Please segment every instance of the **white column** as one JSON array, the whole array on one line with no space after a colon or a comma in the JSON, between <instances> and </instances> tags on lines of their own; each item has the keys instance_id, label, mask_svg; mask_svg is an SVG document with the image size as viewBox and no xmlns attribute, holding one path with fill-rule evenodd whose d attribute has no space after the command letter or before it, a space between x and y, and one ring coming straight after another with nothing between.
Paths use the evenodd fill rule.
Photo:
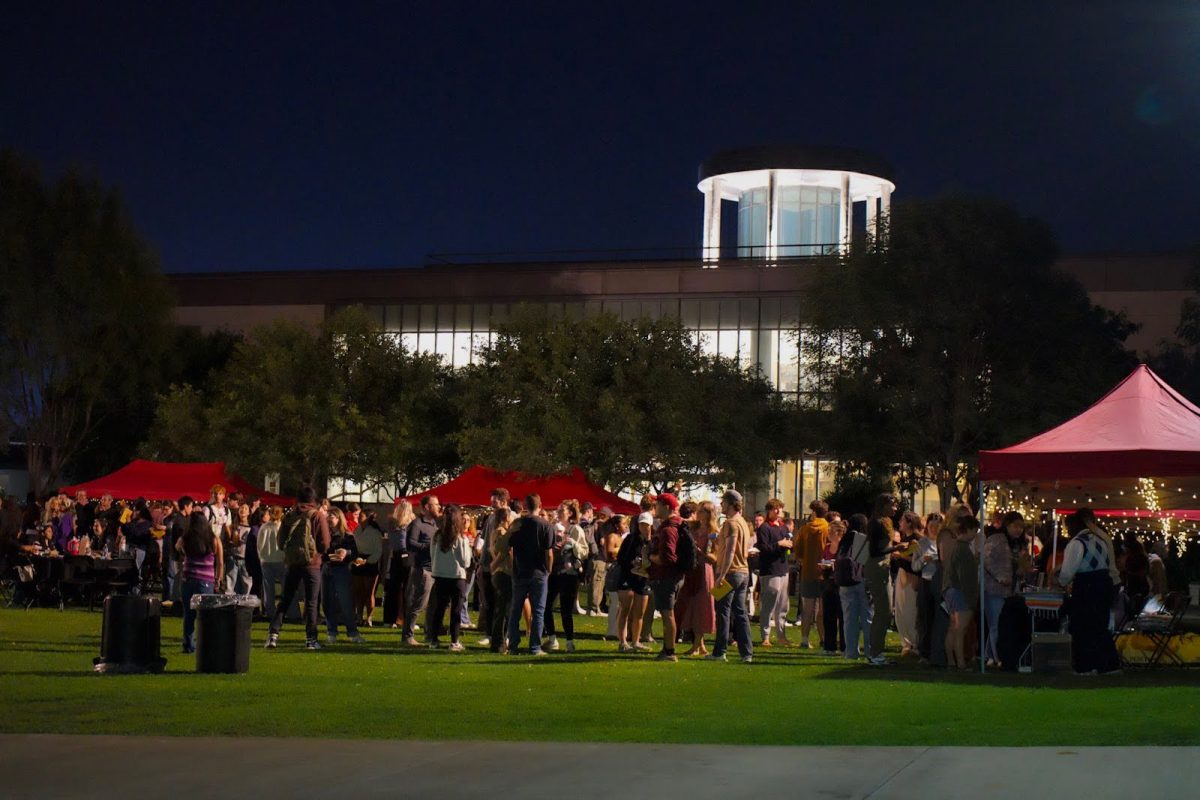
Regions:
<instances>
[{"instance_id":1,"label":"white column","mask_svg":"<svg viewBox=\"0 0 1200 800\"><path fill-rule=\"evenodd\" d=\"M869 196L866 201L866 229L868 236L877 237L878 232L877 227L877 207L879 198L875 196Z\"/></svg>"},{"instance_id":2,"label":"white column","mask_svg":"<svg viewBox=\"0 0 1200 800\"><path fill-rule=\"evenodd\" d=\"M702 259L706 265L715 267L719 259L720 251L721 223L721 189L719 180L713 178L704 194L704 215L703 248Z\"/></svg>"},{"instance_id":3,"label":"white column","mask_svg":"<svg viewBox=\"0 0 1200 800\"><path fill-rule=\"evenodd\" d=\"M849 185L850 181L848 173L844 172L841 175L841 186L839 239L841 252L845 253L849 251L852 229L852 214L853 204L851 199Z\"/></svg>"},{"instance_id":4,"label":"white column","mask_svg":"<svg viewBox=\"0 0 1200 800\"><path fill-rule=\"evenodd\" d=\"M767 211L767 242L766 255L772 266L778 254L779 209L780 205L778 196L779 188L775 171L771 170L768 174L767 199L768 206Z\"/></svg>"},{"instance_id":5,"label":"white column","mask_svg":"<svg viewBox=\"0 0 1200 800\"><path fill-rule=\"evenodd\" d=\"M881 235L885 237L890 224L891 189L885 185L882 188L881 201L880 218L877 224L877 236Z\"/></svg>"}]
</instances>

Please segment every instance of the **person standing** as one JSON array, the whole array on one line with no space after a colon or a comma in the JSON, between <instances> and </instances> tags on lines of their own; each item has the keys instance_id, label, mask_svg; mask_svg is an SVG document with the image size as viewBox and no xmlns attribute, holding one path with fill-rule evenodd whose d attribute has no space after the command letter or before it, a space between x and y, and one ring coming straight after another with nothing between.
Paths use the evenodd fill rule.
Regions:
<instances>
[{"instance_id":1,"label":"person standing","mask_svg":"<svg viewBox=\"0 0 1200 800\"><path fill-rule=\"evenodd\" d=\"M864 567L864 576L872 607L872 614L867 659L872 666L882 666L890 663L885 655L886 637L892 621L889 587L891 553L895 550L891 541L891 520L898 508L898 503L894 495L885 492L876 498L873 516L867 526L869 557Z\"/></svg>"},{"instance_id":2,"label":"person standing","mask_svg":"<svg viewBox=\"0 0 1200 800\"><path fill-rule=\"evenodd\" d=\"M578 607L578 592L583 565L589 554L588 545L582 528L579 524L580 510L576 500L565 500L557 510L557 522L553 558L553 568L549 577L549 585L544 624L545 630L548 635L547 650L557 650L559 646L553 616L553 607L555 599L559 600L562 625L567 642L567 652L574 652L574 615Z\"/></svg>"},{"instance_id":3,"label":"person standing","mask_svg":"<svg viewBox=\"0 0 1200 800\"><path fill-rule=\"evenodd\" d=\"M497 527L502 520L508 522L508 505L510 497L508 490L502 487L496 487L490 494L490 511L479 526L479 534L476 538L474 548L479 574L478 583L481 595L479 622L479 628L483 635L479 643L483 646L492 648L492 632L496 625L497 605L496 584L492 579L493 543ZM511 573L508 584L508 598L511 599Z\"/></svg>"},{"instance_id":4,"label":"person standing","mask_svg":"<svg viewBox=\"0 0 1200 800\"><path fill-rule=\"evenodd\" d=\"M913 563L913 557L923 542L924 520L913 511L906 511L901 515L899 528L902 550L893 555L892 564L895 570L893 585L893 605L897 630L901 639L901 657L912 655L919 652L918 599L920 577Z\"/></svg>"},{"instance_id":5,"label":"person standing","mask_svg":"<svg viewBox=\"0 0 1200 800\"><path fill-rule=\"evenodd\" d=\"M182 540L187 531L191 516L195 509L195 503L192 497L185 495L180 498L172 514L164 520L166 531L163 543L163 603L173 603L181 601L182 580L179 557L176 543Z\"/></svg>"},{"instance_id":6,"label":"person standing","mask_svg":"<svg viewBox=\"0 0 1200 800\"><path fill-rule=\"evenodd\" d=\"M602 526L611 516L611 510L604 506L597 512L590 502L584 502L580 508L580 526L583 530L588 547L588 557L585 563L585 583L587 587L586 600L586 615L591 616L601 616L606 613L607 607L605 587L607 567L607 563L597 535Z\"/></svg>"},{"instance_id":7,"label":"person standing","mask_svg":"<svg viewBox=\"0 0 1200 800\"><path fill-rule=\"evenodd\" d=\"M678 625L681 632L692 634L692 645L686 656L706 656L708 652L703 638L716 630L715 604L711 591L713 587L713 566L715 558L710 549L719 532L714 504L710 501L702 501L696 508L695 519L686 526L687 534L691 536L697 557L695 567L686 574L680 594L680 602L683 608Z\"/></svg>"},{"instance_id":8,"label":"person standing","mask_svg":"<svg viewBox=\"0 0 1200 800\"><path fill-rule=\"evenodd\" d=\"M247 541L251 530L249 505L243 503L238 505L236 511L230 511L232 520L223 530L223 544L225 555L225 593L249 594L252 583L247 567Z\"/></svg>"},{"instance_id":9,"label":"person standing","mask_svg":"<svg viewBox=\"0 0 1200 800\"><path fill-rule=\"evenodd\" d=\"M493 606L488 647L492 653L508 652L508 622L512 613L513 581L513 567L510 541L513 530L514 514L507 505L507 490L499 489L495 492L503 492L504 503L499 503L500 497L493 493L497 505L491 516L488 543Z\"/></svg>"},{"instance_id":10,"label":"person standing","mask_svg":"<svg viewBox=\"0 0 1200 800\"><path fill-rule=\"evenodd\" d=\"M508 545L513 559L513 596L508 624L509 655L518 654L520 645L520 620L525 601L529 600L531 608L529 642L531 654L538 656L545 654L540 643L546 604L547 580L553 566L553 550L555 534L553 528L540 514L541 500L538 494L526 496L523 514L517 521Z\"/></svg>"},{"instance_id":11,"label":"person standing","mask_svg":"<svg viewBox=\"0 0 1200 800\"><path fill-rule=\"evenodd\" d=\"M183 653L191 653L195 651L194 635L196 611L191 608L191 597L197 594L211 594L222 578L222 566L224 562L220 537L214 534L210 522L203 513L195 512L189 515L186 529L175 545L177 552L183 556L183 580L181 592L183 607Z\"/></svg>"},{"instance_id":12,"label":"person standing","mask_svg":"<svg viewBox=\"0 0 1200 800\"><path fill-rule=\"evenodd\" d=\"M358 548L358 556L350 566L355 620L369 628L373 626L372 620L376 604L375 596L380 574L380 563L384 546L383 534L375 512L370 512L365 515L354 534Z\"/></svg>"},{"instance_id":13,"label":"person standing","mask_svg":"<svg viewBox=\"0 0 1200 800\"><path fill-rule=\"evenodd\" d=\"M917 589L917 621L918 653L922 663L931 663L932 657L934 634L934 627L940 599L940 583L941 577L937 546L937 538L944 518L940 513L934 512L926 516L922 538L919 541L917 551L912 560L913 569L917 571L920 579Z\"/></svg>"},{"instance_id":14,"label":"person standing","mask_svg":"<svg viewBox=\"0 0 1200 800\"><path fill-rule=\"evenodd\" d=\"M1115 585L1111 573L1116 567L1111 539L1099 525L1090 509L1085 508L1066 518L1067 530L1072 537L1066 548L1059 577L1061 585L1071 587L1068 614L1073 666L1076 674L1120 674L1120 661L1113 639L1108 629L1109 615L1115 595Z\"/></svg>"},{"instance_id":15,"label":"person standing","mask_svg":"<svg viewBox=\"0 0 1200 800\"><path fill-rule=\"evenodd\" d=\"M948 587L945 593L945 603L950 615L950 626L946 642L946 651L948 666L966 669L970 666L966 643L967 632L972 625L975 609L979 601L978 561L971 547L971 540L977 536L979 522L973 517L957 517L957 541L949 562Z\"/></svg>"},{"instance_id":16,"label":"person standing","mask_svg":"<svg viewBox=\"0 0 1200 800\"><path fill-rule=\"evenodd\" d=\"M839 588L839 598L841 603L845 636L844 658L854 660L860 656L859 640L862 636L862 655L869 655L869 603L863 578L863 561L869 548L865 532L870 523L865 514L854 514L849 519L846 533L841 537L834 565L834 578Z\"/></svg>"},{"instance_id":17,"label":"person standing","mask_svg":"<svg viewBox=\"0 0 1200 800\"><path fill-rule=\"evenodd\" d=\"M262 581L262 592L265 616L268 620L274 617L277 595L285 579L287 569L284 560L284 554L279 542L280 523L284 517L283 509L275 505L264 512L257 536L256 545L263 576Z\"/></svg>"},{"instance_id":18,"label":"person standing","mask_svg":"<svg viewBox=\"0 0 1200 800\"><path fill-rule=\"evenodd\" d=\"M226 528L233 522L230 507L227 503L227 492L224 486L220 484L214 484L210 489L210 500L201 510L212 527L214 535L224 538Z\"/></svg>"},{"instance_id":19,"label":"person standing","mask_svg":"<svg viewBox=\"0 0 1200 800\"><path fill-rule=\"evenodd\" d=\"M799 592L801 600L801 647L807 649L813 647L810 643L810 631L814 628L821 596L821 578L819 565L829 534L830 527L827 518L829 511L828 504L821 500L815 500L809 504L810 518L801 528L799 535L799 545L797 552L800 562ZM825 647L826 651L832 647L832 643L827 643Z\"/></svg>"},{"instance_id":20,"label":"person standing","mask_svg":"<svg viewBox=\"0 0 1200 800\"><path fill-rule=\"evenodd\" d=\"M412 647L419 646L414 634L419 615L426 610L433 583L431 571L431 544L436 534L441 513L441 507L437 497L433 495L427 495L421 499L421 514L410 523L406 536L406 544L410 559L410 570L407 584L406 605L402 637L405 644Z\"/></svg>"},{"instance_id":21,"label":"person standing","mask_svg":"<svg viewBox=\"0 0 1200 800\"><path fill-rule=\"evenodd\" d=\"M731 630L744 664L754 661L746 596L750 581L748 561L752 530L743 516L744 499L740 493L733 489L725 491L721 499L722 511L726 518L718 535L716 550L716 566L714 570L714 583L718 586L727 581L731 588L716 604L716 639L713 651L707 658L725 662Z\"/></svg>"},{"instance_id":22,"label":"person standing","mask_svg":"<svg viewBox=\"0 0 1200 800\"><path fill-rule=\"evenodd\" d=\"M391 528L388 536L385 592L384 599L384 621L394 628L402 628L405 615L405 598L409 568L409 557L407 551L407 529L415 518L411 503L405 499L401 499L396 503L391 519Z\"/></svg>"},{"instance_id":23,"label":"person standing","mask_svg":"<svg viewBox=\"0 0 1200 800\"><path fill-rule=\"evenodd\" d=\"M659 523L652 537L649 573L655 608L661 617L663 626L662 648L655 660L677 662L675 647L677 636L674 610L685 577L680 565L680 537L688 535L682 519L678 514L679 501L672 493L662 493L657 496L655 513Z\"/></svg>"},{"instance_id":24,"label":"person standing","mask_svg":"<svg viewBox=\"0 0 1200 800\"><path fill-rule=\"evenodd\" d=\"M605 589L608 601L606 639L623 640L618 628L621 618L620 588L622 577L621 569L618 559L623 541L628 534L628 517L624 515L613 515L598 532L598 540L606 558L606 580Z\"/></svg>"},{"instance_id":25,"label":"person standing","mask_svg":"<svg viewBox=\"0 0 1200 800\"><path fill-rule=\"evenodd\" d=\"M771 647L770 630L774 625L780 645L791 646L786 634L786 621L788 566L788 559L794 544L782 520L783 504L779 499L770 499L766 506L766 516L756 532L756 546L758 553L760 596L759 611L759 623L762 647ZM804 627L803 634L806 643L808 628Z\"/></svg>"},{"instance_id":26,"label":"person standing","mask_svg":"<svg viewBox=\"0 0 1200 800\"><path fill-rule=\"evenodd\" d=\"M431 572L434 582L432 598L426 620L430 647L437 649L440 645L440 637L443 631L443 619L449 606L451 643L449 649L454 652L460 652L464 649L460 641L461 621L460 611L467 594L467 574L473 562L472 545L466 535L466 519L461 507L450 503L442 513L439 526L431 552Z\"/></svg>"},{"instance_id":27,"label":"person standing","mask_svg":"<svg viewBox=\"0 0 1200 800\"><path fill-rule=\"evenodd\" d=\"M821 591L820 610L823 632L822 638L823 650L826 655L834 655L845 652L846 646L842 610L839 593L831 565L835 562L837 552L847 525L839 518L828 522L828 532L820 557L823 564L818 572Z\"/></svg>"},{"instance_id":28,"label":"person standing","mask_svg":"<svg viewBox=\"0 0 1200 800\"><path fill-rule=\"evenodd\" d=\"M331 540L322 570L322 594L327 630L327 643L337 644L338 626L339 622L344 626L351 642L360 643L366 642L359 634L355 616L353 612L350 566L358 556L356 535L349 531L344 514L339 508L333 507L328 514Z\"/></svg>"},{"instance_id":29,"label":"person standing","mask_svg":"<svg viewBox=\"0 0 1200 800\"><path fill-rule=\"evenodd\" d=\"M986 626L986 638L984 644L984 656L992 664L1000 664L998 645L1000 615L1006 600L1014 594L1016 574L1012 543L1024 537L1025 521L1019 511L1009 511L1000 520L999 530L994 532L989 526L983 554L984 578L984 614Z\"/></svg>"},{"instance_id":30,"label":"person standing","mask_svg":"<svg viewBox=\"0 0 1200 800\"><path fill-rule=\"evenodd\" d=\"M284 551L284 562L287 567L285 575L281 602L277 605L270 625L266 648L276 648L285 613L302 586L304 594L306 635L306 649L319 651L317 597L320 584L322 559L329 549L331 538L327 514L318 511L315 490L310 486L303 486L297 496L298 506L282 519L278 536L279 547Z\"/></svg>"}]
</instances>

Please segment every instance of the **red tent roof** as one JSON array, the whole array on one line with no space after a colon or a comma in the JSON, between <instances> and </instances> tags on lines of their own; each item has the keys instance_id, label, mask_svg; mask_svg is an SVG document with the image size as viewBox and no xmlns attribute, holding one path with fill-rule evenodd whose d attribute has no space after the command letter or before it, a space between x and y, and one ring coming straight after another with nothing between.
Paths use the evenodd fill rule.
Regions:
<instances>
[{"instance_id":1,"label":"red tent roof","mask_svg":"<svg viewBox=\"0 0 1200 800\"><path fill-rule=\"evenodd\" d=\"M639 506L588 481L582 471L577 468L563 474L537 477L514 472L501 472L478 465L469 468L452 480L442 485L405 498L416 505L426 495L435 494L443 505L449 503L473 506L488 506L493 488L505 488L517 499L529 494L539 494L545 507L553 507L567 499L578 499L581 503L590 502L597 508L608 506L616 513L631 514L639 512Z\"/></svg>"},{"instance_id":2,"label":"red tent roof","mask_svg":"<svg viewBox=\"0 0 1200 800\"><path fill-rule=\"evenodd\" d=\"M117 471L85 483L65 487L61 490L69 495L83 489L92 497L108 493L119 499L176 500L185 494L201 502L209 500L211 486L221 484L230 492L237 491L249 496L262 498L263 502L274 505L292 505L295 499L268 493L226 470L224 462L177 463L136 460Z\"/></svg>"},{"instance_id":3,"label":"red tent roof","mask_svg":"<svg viewBox=\"0 0 1200 800\"><path fill-rule=\"evenodd\" d=\"M980 453L980 476L983 481L1060 480L1065 481L1126 478L1200 476L1200 409L1174 390L1145 365L1141 366L1086 411L1054 428L1011 447Z\"/></svg>"}]
</instances>

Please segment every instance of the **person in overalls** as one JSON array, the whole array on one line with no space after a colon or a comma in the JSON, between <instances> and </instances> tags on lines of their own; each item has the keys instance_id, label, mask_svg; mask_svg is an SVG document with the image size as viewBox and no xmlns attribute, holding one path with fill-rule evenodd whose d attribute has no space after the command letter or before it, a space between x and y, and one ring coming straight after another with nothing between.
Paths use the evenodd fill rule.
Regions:
<instances>
[{"instance_id":1,"label":"person in overalls","mask_svg":"<svg viewBox=\"0 0 1200 800\"><path fill-rule=\"evenodd\" d=\"M1060 583L1071 588L1068 611L1073 665L1076 674L1120 674L1120 661L1109 627L1109 617L1115 593L1116 563L1111 539L1099 525L1090 509L1083 508L1066 519L1067 528L1072 537L1066 548L1060 573Z\"/></svg>"}]
</instances>

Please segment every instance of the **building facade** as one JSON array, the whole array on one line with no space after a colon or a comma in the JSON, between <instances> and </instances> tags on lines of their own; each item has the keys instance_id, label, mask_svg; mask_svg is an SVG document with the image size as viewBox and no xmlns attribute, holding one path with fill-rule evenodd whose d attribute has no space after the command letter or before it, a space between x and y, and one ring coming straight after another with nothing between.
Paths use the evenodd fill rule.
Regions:
<instances>
[{"instance_id":1,"label":"building facade","mask_svg":"<svg viewBox=\"0 0 1200 800\"><path fill-rule=\"evenodd\" d=\"M676 317L693 331L697 350L737 359L744 367L760 369L780 392L797 400L808 400L816 390L812 369L802 361L799 342L804 333L799 304L812 278L813 258L844 250L855 235L880 235L894 189L891 167L875 156L841 148L753 148L719 153L701 165L698 188L704 199L704 237L701 248L683 258L592 258L432 264L413 268L204 273L170 276L179 297L177 317L181 324L245 331L280 316L315 326L336 307L360 304L372 312L384 330L398 336L411 350L434 352L456 367L468 365L491 339L495 328L519 305L535 306L551 315L580 316L608 311L624 319ZM1144 327L1129 343L1139 351L1152 350L1160 340L1173 337L1182 300L1190 294L1184 283L1189 263L1184 253L1068 256L1059 265L1080 280L1098 304L1124 312ZM814 456L777 465L770 478L770 492L795 510L832 488L833 463ZM724 220L736 219L736 241L723 241ZM914 499L917 508L938 506L935 491Z\"/></svg>"}]
</instances>

